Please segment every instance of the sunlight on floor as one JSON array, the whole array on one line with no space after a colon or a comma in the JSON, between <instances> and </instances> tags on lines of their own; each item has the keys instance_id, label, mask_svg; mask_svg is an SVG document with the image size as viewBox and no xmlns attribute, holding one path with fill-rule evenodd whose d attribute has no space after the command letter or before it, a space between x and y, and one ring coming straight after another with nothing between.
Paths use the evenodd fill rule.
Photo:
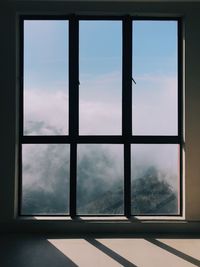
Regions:
<instances>
[{"instance_id":1,"label":"sunlight on floor","mask_svg":"<svg viewBox=\"0 0 200 267\"><path fill-rule=\"evenodd\" d=\"M97 239L89 238L87 239L48 239L48 241L76 264L79 266L84 266L88 267L92 266L134 266L155 267L174 266L178 267L195 266L200 266L199 261L200 257L199 253L200 249L200 239L157 239L149 238L145 239L139 238L122 238L118 239L112 238L107 239L103 238Z\"/></svg>"},{"instance_id":2,"label":"sunlight on floor","mask_svg":"<svg viewBox=\"0 0 200 267\"><path fill-rule=\"evenodd\" d=\"M66 256L72 260L73 262L79 266L86 266L90 267L99 266L107 266L114 267L123 266L121 265L98 249L93 246L85 240L83 239L48 239L48 241L58 249Z\"/></svg>"},{"instance_id":3,"label":"sunlight on floor","mask_svg":"<svg viewBox=\"0 0 200 267\"><path fill-rule=\"evenodd\" d=\"M150 266L154 267L159 266L157 267L164 266L178 266L182 267L187 266L193 266L193 265L180 258L173 254L157 246L144 239L101 239L99 241L109 248L136 265L137 266L145 266L150 267Z\"/></svg>"},{"instance_id":4,"label":"sunlight on floor","mask_svg":"<svg viewBox=\"0 0 200 267\"><path fill-rule=\"evenodd\" d=\"M167 245L190 256L195 258L199 260L200 260L200 239L156 239Z\"/></svg>"}]
</instances>

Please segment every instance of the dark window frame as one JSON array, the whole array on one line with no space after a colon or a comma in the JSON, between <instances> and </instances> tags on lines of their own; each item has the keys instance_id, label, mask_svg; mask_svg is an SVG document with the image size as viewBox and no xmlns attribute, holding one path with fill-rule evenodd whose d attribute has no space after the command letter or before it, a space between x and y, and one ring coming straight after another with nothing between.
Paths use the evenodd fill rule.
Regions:
<instances>
[{"instance_id":1,"label":"dark window frame","mask_svg":"<svg viewBox=\"0 0 200 267\"><path fill-rule=\"evenodd\" d=\"M183 212L183 184L182 180L183 172L183 155L182 151L183 147L183 89L182 85L183 77L182 71L183 67L182 29L182 19L179 17L157 17L111 16L88 16L64 15L60 16L50 15L22 15L20 18L20 43L19 47L20 63L19 70L20 74L19 103L19 125L18 174L19 180L18 189L18 216L69 216L72 218L83 216L90 217L108 217L124 216L128 218L136 216L138 214L131 214L131 144L178 144L180 153L179 158L180 183L179 198L179 214L140 214L139 216L151 217L168 216L166 217L182 216ZM132 22L137 20L172 21L177 21L178 34L177 38L178 42L178 68L177 72L178 76L178 134L173 136L145 135L132 135ZM24 33L23 24L24 20L67 20L69 23L69 112L69 134L56 136L40 136L42 135L33 136L29 135L27 136L23 134L24 106L24 83L23 79L24 67L24 49L23 45L24 37ZM78 135L79 113L79 20L109 20L122 22L122 135ZM63 214L59 215L55 214L33 214L22 214L21 210L22 204L22 144L70 144L70 179L69 214ZM116 215L76 215L77 179L77 144L120 144L124 145L124 214Z\"/></svg>"}]
</instances>

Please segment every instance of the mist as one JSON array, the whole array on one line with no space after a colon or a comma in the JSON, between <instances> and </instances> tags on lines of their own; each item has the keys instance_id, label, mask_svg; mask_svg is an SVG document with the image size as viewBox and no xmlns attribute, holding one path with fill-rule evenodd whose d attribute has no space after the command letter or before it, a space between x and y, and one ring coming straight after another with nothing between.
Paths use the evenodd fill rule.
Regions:
<instances>
[{"instance_id":1,"label":"mist","mask_svg":"<svg viewBox=\"0 0 200 267\"><path fill-rule=\"evenodd\" d=\"M77 210L79 214L123 214L123 206L124 188L123 183L124 175L123 170L124 166L123 145L117 145L107 144L95 145L78 144L77 176ZM39 214L67 214L69 210L69 184L70 170L69 161L70 145L39 145L23 145L23 212ZM120 80L118 73L113 73L101 77L101 83L99 83L99 77L87 80L82 84L79 104L81 108L80 125L83 129L82 133L93 134L121 134L121 96L120 92L121 84L118 83L118 94L112 97L116 82ZM68 93L61 86L56 90L27 89L25 93L25 135L55 135L68 134ZM170 193L176 195L176 204L179 185L179 171L178 167L179 149L178 145L138 145L131 146L131 167L132 192L135 192L134 186L139 187L143 186L137 180L142 180L146 176L149 180L153 179ZM160 84L163 79L166 86L158 94L158 89L154 91L150 89L152 101L146 102L147 92L141 89L139 93L143 104L132 110L136 112L135 119L138 115L137 127L147 132L155 132L159 125L159 121L163 120L163 112L153 113L148 122L146 110L142 105L148 105L148 112L156 108L163 110L169 118L174 116L173 104L169 104L168 110L163 108L163 94L167 96L169 101L176 98L176 77L168 77L168 82L164 79L152 77L153 84ZM169 126L170 130L175 131L176 118L173 118L172 123L165 123L163 131ZM96 90L92 90L96 84L100 84L97 91L102 92L96 95ZM151 78L148 75L148 79L140 77L142 84ZM103 90L106 83L110 90ZM160 197L158 193L154 192L158 201ZM137 88L141 88L140 81ZM155 127L154 120L156 120L157 126ZM88 85L88 94L86 89ZM152 130L150 126L152 121Z\"/></svg>"}]
</instances>

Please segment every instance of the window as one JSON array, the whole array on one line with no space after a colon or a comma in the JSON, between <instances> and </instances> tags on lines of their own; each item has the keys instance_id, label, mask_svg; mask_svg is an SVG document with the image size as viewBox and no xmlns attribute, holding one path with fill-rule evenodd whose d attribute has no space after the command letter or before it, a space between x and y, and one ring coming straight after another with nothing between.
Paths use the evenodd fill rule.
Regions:
<instances>
[{"instance_id":1,"label":"window","mask_svg":"<svg viewBox=\"0 0 200 267\"><path fill-rule=\"evenodd\" d=\"M19 174L20 186L19 215L52 215L89 216L124 215L128 217L138 215L182 215L182 151L182 115L180 23L179 19L119 17L51 16L22 16L21 21L21 64L20 113L20 142L19 157L20 163Z\"/></svg>"}]
</instances>

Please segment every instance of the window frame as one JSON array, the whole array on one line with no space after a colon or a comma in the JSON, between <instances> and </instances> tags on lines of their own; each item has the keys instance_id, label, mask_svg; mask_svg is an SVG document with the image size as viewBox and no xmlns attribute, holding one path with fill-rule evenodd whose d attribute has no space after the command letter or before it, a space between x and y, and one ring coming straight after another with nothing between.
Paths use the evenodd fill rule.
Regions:
<instances>
[{"instance_id":1,"label":"window frame","mask_svg":"<svg viewBox=\"0 0 200 267\"><path fill-rule=\"evenodd\" d=\"M50 217L69 216L73 219L79 217L115 217L124 216L129 219L136 216L153 217L175 217L183 215L183 121L183 71L182 20L180 17L163 17L135 16L108 16L100 15L96 16L78 15L21 15L19 20L20 24L20 44L19 48L20 62L19 67L20 77L19 100L19 126L18 173L19 180L18 189L18 216L39 216ZM178 68L177 73L178 81L178 131L177 135L133 135L132 132L132 38L133 32L132 27L133 21L140 21L138 20L171 21L177 21L177 50L178 52L177 57ZM24 69L24 31L23 22L26 20L66 20L69 24L69 91L69 130L68 135L46 135L24 135L24 81L23 77ZM79 21L83 20L103 20L122 21L122 135L79 135L78 131L79 127ZM179 145L179 189L179 214L131 214L131 144L175 144ZM22 214L22 144L70 144L70 177L69 214L63 214L59 215L55 214ZM77 144L120 144L124 145L124 214L114 215L76 215L77 185Z\"/></svg>"}]
</instances>

